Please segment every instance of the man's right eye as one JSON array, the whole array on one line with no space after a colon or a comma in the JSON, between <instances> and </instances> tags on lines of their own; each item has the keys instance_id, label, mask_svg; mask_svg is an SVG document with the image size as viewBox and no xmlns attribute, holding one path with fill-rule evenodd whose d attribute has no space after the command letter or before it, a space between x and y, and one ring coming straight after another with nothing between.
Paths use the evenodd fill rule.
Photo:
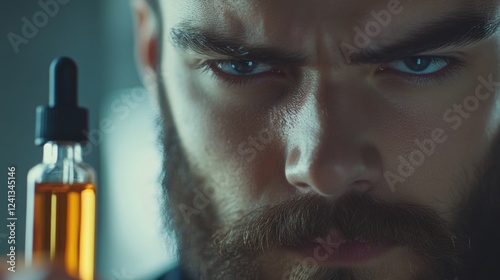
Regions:
<instances>
[{"instance_id":1,"label":"man's right eye","mask_svg":"<svg viewBox=\"0 0 500 280\"><path fill-rule=\"evenodd\" d=\"M241 76L250 76L272 71L272 66L267 64L262 63L250 60L225 60L221 61L217 61L214 66L226 74L230 75Z\"/></svg>"},{"instance_id":2,"label":"man's right eye","mask_svg":"<svg viewBox=\"0 0 500 280\"><path fill-rule=\"evenodd\" d=\"M276 78L276 75L282 75L283 71L272 66L272 65L251 60L235 59L228 59L226 60L208 60L198 63L200 64L196 67L206 72L210 73L213 78L219 82L230 85L237 85L242 86L248 83L257 82L270 78Z\"/></svg>"}]
</instances>

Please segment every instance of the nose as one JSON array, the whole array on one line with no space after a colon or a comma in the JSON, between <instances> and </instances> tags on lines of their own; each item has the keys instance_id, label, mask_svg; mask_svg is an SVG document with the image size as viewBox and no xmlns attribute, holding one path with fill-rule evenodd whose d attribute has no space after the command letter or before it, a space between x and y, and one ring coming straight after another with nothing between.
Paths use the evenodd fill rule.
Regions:
<instances>
[{"instance_id":1,"label":"nose","mask_svg":"<svg viewBox=\"0 0 500 280\"><path fill-rule=\"evenodd\" d=\"M353 190L368 192L382 180L383 176L381 157L377 149L367 134L367 129L373 121L363 111L363 107L370 106L369 101L358 94L337 88L337 91L323 87L308 94L295 116L293 123L288 132L285 171L288 182L302 192L314 192L324 196L339 196L348 191Z\"/></svg>"}]
</instances>

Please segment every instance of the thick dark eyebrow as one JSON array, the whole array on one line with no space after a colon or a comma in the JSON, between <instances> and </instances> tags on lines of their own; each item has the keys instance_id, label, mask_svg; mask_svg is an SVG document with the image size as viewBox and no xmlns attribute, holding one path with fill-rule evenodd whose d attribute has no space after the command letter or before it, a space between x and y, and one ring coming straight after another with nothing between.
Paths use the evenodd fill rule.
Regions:
<instances>
[{"instance_id":1,"label":"thick dark eyebrow","mask_svg":"<svg viewBox=\"0 0 500 280\"><path fill-rule=\"evenodd\" d=\"M451 15L427 24L422 24L410 31L408 36L397 42L374 49L368 48L356 49L355 45L351 46L355 51L347 57L348 62L357 64L387 62L417 55L451 46L462 46L472 44L488 38L496 32L500 25L500 20L492 14L463 13ZM174 46L185 50L189 50L202 55L221 55L236 59L251 60L278 65L285 64L302 65L308 61L304 53L289 51L271 47L254 47L247 45L241 37L215 33L194 26L188 22L184 22L170 30L170 37Z\"/></svg>"},{"instance_id":2,"label":"thick dark eyebrow","mask_svg":"<svg viewBox=\"0 0 500 280\"><path fill-rule=\"evenodd\" d=\"M230 58L257 61L277 65L298 65L305 64L306 60L306 56L299 52L294 52L271 47L255 47L245 44L241 38L222 34L215 34L206 30L193 27L186 23L183 23L178 26L171 29L170 33L170 37L174 46L181 49L189 50L202 55L213 55L226 56Z\"/></svg>"},{"instance_id":3,"label":"thick dark eyebrow","mask_svg":"<svg viewBox=\"0 0 500 280\"><path fill-rule=\"evenodd\" d=\"M392 61L425 53L453 46L464 46L479 42L493 35L499 29L500 21L495 15L481 14L465 14L461 14L451 15L439 20L429 23L420 25L410 32L408 36L401 41L374 49L367 48L353 51L349 57L351 63L376 63Z\"/></svg>"}]
</instances>

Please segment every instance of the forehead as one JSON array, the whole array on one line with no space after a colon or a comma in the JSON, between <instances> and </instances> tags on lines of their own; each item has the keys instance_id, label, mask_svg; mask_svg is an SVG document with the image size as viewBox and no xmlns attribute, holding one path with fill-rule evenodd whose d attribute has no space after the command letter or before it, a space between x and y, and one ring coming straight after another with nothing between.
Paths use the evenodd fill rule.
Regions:
<instances>
[{"instance_id":1,"label":"forehead","mask_svg":"<svg viewBox=\"0 0 500 280\"><path fill-rule=\"evenodd\" d=\"M295 46L320 39L328 41L350 41L358 28L363 29L371 21L376 20L377 14L382 17L389 14L390 18L384 26L382 32L372 39L380 41L390 40L395 34L406 32L420 22L426 22L439 19L454 12L465 11L482 13L497 10L500 0L359 0L250 0L169 0L162 5L162 11L167 27L172 27L182 23L208 30L236 35L246 41L250 41L256 44L263 43L268 44L273 42Z\"/></svg>"}]
</instances>

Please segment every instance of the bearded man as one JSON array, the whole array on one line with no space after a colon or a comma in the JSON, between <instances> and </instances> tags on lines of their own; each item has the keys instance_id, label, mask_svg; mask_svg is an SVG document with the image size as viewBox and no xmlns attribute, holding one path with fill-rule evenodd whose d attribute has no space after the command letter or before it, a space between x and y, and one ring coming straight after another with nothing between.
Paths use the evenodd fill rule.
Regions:
<instances>
[{"instance_id":1,"label":"bearded man","mask_svg":"<svg viewBox=\"0 0 500 280\"><path fill-rule=\"evenodd\" d=\"M179 245L179 266L157 279L357 279L361 280L500 279L498 271L500 243L499 174L500 82L500 38L498 34L500 1L474 0L354 0L138 0L133 3L137 21L137 50L142 72L154 75L153 92L161 112L159 124L164 151L164 171L163 182L165 227L173 229Z\"/></svg>"}]
</instances>

